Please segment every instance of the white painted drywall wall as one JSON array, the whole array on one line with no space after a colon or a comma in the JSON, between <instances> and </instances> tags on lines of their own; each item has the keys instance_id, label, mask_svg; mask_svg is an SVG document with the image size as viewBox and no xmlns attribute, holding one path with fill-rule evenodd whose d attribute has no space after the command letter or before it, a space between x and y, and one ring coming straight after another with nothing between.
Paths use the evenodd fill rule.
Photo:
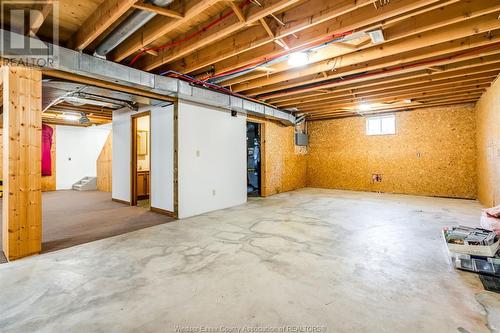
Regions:
<instances>
[{"instance_id":1,"label":"white painted drywall wall","mask_svg":"<svg viewBox=\"0 0 500 333\"><path fill-rule=\"evenodd\" d=\"M174 141L173 124L173 105L164 107L148 108L140 108L139 112L151 111L151 164L150 168L151 186L150 192L151 198L151 206L157 208L170 211L174 211L173 197L174 181L173 174L174 150L173 145ZM127 109L123 109L113 112L113 123L112 121L113 132L112 197L119 200L130 202L131 196L130 171L131 161L131 129L132 121L131 116L137 113Z\"/></svg>"},{"instance_id":2,"label":"white painted drywall wall","mask_svg":"<svg viewBox=\"0 0 500 333\"><path fill-rule=\"evenodd\" d=\"M112 123L112 129L113 133L112 142L112 198L128 202L130 202L131 196L130 192L131 188L130 180L131 170L131 115L135 113L128 108L124 108L113 112Z\"/></svg>"},{"instance_id":3,"label":"white painted drywall wall","mask_svg":"<svg viewBox=\"0 0 500 333\"><path fill-rule=\"evenodd\" d=\"M70 189L75 182L86 176L96 177L96 162L99 155L111 130L110 126L77 127L56 125L56 190Z\"/></svg>"},{"instance_id":4,"label":"white painted drywall wall","mask_svg":"<svg viewBox=\"0 0 500 333\"><path fill-rule=\"evenodd\" d=\"M179 101L178 122L178 163L179 219L242 204L247 201L246 186L246 116L232 117L229 111L205 106L189 102Z\"/></svg>"},{"instance_id":5,"label":"white painted drywall wall","mask_svg":"<svg viewBox=\"0 0 500 333\"><path fill-rule=\"evenodd\" d=\"M157 208L173 212L174 210L174 144L173 105L162 108L153 108L151 111L151 169L151 206Z\"/></svg>"}]
</instances>

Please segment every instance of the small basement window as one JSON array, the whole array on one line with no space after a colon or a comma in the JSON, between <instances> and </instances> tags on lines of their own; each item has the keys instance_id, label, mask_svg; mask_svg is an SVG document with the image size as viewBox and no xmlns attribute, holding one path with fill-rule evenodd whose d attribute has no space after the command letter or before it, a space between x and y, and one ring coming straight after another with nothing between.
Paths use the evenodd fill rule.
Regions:
<instances>
[{"instance_id":1,"label":"small basement window","mask_svg":"<svg viewBox=\"0 0 500 333\"><path fill-rule=\"evenodd\" d=\"M395 119L395 115L383 115L385 116L366 117L366 135L392 135L396 133Z\"/></svg>"}]
</instances>

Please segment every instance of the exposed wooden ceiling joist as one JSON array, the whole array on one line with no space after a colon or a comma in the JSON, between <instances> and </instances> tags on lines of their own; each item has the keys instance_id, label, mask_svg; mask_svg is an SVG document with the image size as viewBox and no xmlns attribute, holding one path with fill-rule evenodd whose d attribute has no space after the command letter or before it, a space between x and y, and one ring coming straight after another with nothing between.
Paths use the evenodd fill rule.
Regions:
<instances>
[{"instance_id":1,"label":"exposed wooden ceiling joist","mask_svg":"<svg viewBox=\"0 0 500 333\"><path fill-rule=\"evenodd\" d=\"M313 108L318 108L326 106L333 106L339 103L349 103L347 102L357 103L366 101L373 102L378 102L383 100L392 98L395 99L411 99L435 93L462 91L472 91L478 89L483 89L489 87L494 78L490 77L488 78L484 78L480 80L474 80L469 83L450 83L438 85L427 85L409 89L383 93L376 93L358 94L353 98L348 98L346 97L333 100L325 101L314 103L304 104L300 106L300 110L303 111Z\"/></svg>"},{"instance_id":2,"label":"exposed wooden ceiling joist","mask_svg":"<svg viewBox=\"0 0 500 333\"><path fill-rule=\"evenodd\" d=\"M172 10L165 8L156 6L145 2L139 1L133 5L133 7L139 9L148 11L156 13L156 14L176 19L181 19L184 17L182 14Z\"/></svg>"},{"instance_id":3,"label":"exposed wooden ceiling joist","mask_svg":"<svg viewBox=\"0 0 500 333\"><path fill-rule=\"evenodd\" d=\"M165 8L157 7L143 0L100 0L103 4L86 3L69 26L63 18L62 23L66 44L88 53L134 10L145 10L158 14L108 54L108 59L127 62L137 68L162 72L170 70L191 75L203 80L209 79L236 92L282 108L297 110L297 114L307 111L311 120L358 114L356 104L365 101L374 105L374 112L398 110L402 99L416 102L405 107L414 108L432 104L474 101L500 71L500 0L393 0L381 2L377 0L177 0ZM288 63L287 55L297 51L307 51L309 59L306 65L298 67ZM50 14L35 20L33 30L40 28L39 34L43 35L51 19ZM385 40L375 45L367 32L382 28ZM105 111L94 110L92 117L106 117ZM67 14L72 4L67 0L61 1L67 1L62 11ZM142 95L160 99L154 92L143 92ZM50 75L61 76L59 72L46 72ZM130 87L115 87L122 89L134 89Z\"/></svg>"},{"instance_id":4,"label":"exposed wooden ceiling joist","mask_svg":"<svg viewBox=\"0 0 500 333\"><path fill-rule=\"evenodd\" d=\"M448 6L445 12L441 9L435 10L424 15L420 15L391 26L387 22L383 24L386 42L377 47L383 47L384 53L390 53L389 46L401 44L397 41L403 39L408 40L410 36L418 36L425 32L432 32L440 28L469 19L491 13L494 13L500 10L500 5L497 0L485 0L487 1L476 2L456 3ZM335 65L338 56L355 52L358 48L336 52L335 43L327 50L324 48L310 55L308 68L310 73L317 72L313 64L321 65L327 63L329 68ZM245 81L250 81L262 77L262 75L253 73L241 77L223 82L223 85L227 86L231 85L234 91L242 91L244 88L252 90L253 86L244 84L238 85L235 84ZM285 71L295 72L293 68L285 62L273 66L274 73ZM406 49L402 44L401 52L416 49L409 45ZM338 62L344 64L344 58L339 58ZM365 49L370 47L374 48L370 44L360 49Z\"/></svg>"},{"instance_id":5,"label":"exposed wooden ceiling joist","mask_svg":"<svg viewBox=\"0 0 500 333\"><path fill-rule=\"evenodd\" d=\"M432 92L415 93L386 98L374 98L369 100L372 106L380 103L385 104L391 104L399 102L404 102L404 100L413 101L421 101L446 98L461 96L481 95L490 84L470 89L467 87L461 90L450 91ZM326 110L335 110L350 107L356 108L360 104L365 102L361 99L359 100L353 100L341 103L333 103L329 105L305 108L300 110L302 112L306 112L312 115L318 112Z\"/></svg>"},{"instance_id":6,"label":"exposed wooden ceiling joist","mask_svg":"<svg viewBox=\"0 0 500 333\"><path fill-rule=\"evenodd\" d=\"M263 6L251 5L248 9L248 14L246 15L245 22L241 22L239 18L235 15L228 18L212 29L204 31L183 45L159 51L159 57L144 56L138 67L144 70L149 71L187 55L203 47L211 44L242 29L248 24L256 22L273 13L281 10L300 1L298 0L260 0L259 3Z\"/></svg>"},{"instance_id":7,"label":"exposed wooden ceiling joist","mask_svg":"<svg viewBox=\"0 0 500 333\"><path fill-rule=\"evenodd\" d=\"M325 71L330 71L334 68L337 69L373 60L382 59L386 57L416 50L432 45L448 42L457 39L486 32L500 28L500 21L497 13L487 15L457 23L438 29L419 34L418 37L412 36L393 42L388 42L383 45L370 47L360 52L351 53L334 60L326 60L301 68L271 75L269 77L256 79L249 82L232 86L233 91L239 92L246 91L250 95L257 95L266 93L272 91L289 88L303 84L303 82L296 84L281 84L289 80L304 77ZM326 80L317 79L316 82ZM261 88L266 86L272 86L267 88Z\"/></svg>"},{"instance_id":8,"label":"exposed wooden ceiling joist","mask_svg":"<svg viewBox=\"0 0 500 333\"><path fill-rule=\"evenodd\" d=\"M80 50L84 49L107 29L116 21L128 10L132 7L137 0L105 0L96 10L81 26L78 31L76 31L68 42L68 47L73 49Z\"/></svg>"},{"instance_id":9,"label":"exposed wooden ceiling joist","mask_svg":"<svg viewBox=\"0 0 500 333\"><path fill-rule=\"evenodd\" d=\"M283 26L277 26L274 32L276 38L284 40L291 50L300 49L306 47L312 43L333 35L370 26L382 21L439 1L436 0L395 1L377 10L370 4L375 1L331 1L313 0L304 2L300 5L282 14L282 20L287 24ZM283 53L282 48L270 43L274 40L262 29L247 29L219 42L186 57L177 63L172 63L170 68L183 73L189 73L214 64L215 74L232 70L265 59L274 57ZM318 15L317 8L323 8Z\"/></svg>"},{"instance_id":10,"label":"exposed wooden ceiling joist","mask_svg":"<svg viewBox=\"0 0 500 333\"><path fill-rule=\"evenodd\" d=\"M465 97L461 98L457 98L437 100L432 102L422 104L406 105L399 105L390 107L386 107L378 108L374 109L369 112L361 113L354 111L341 111L325 112L320 114L312 115L308 115L307 118L309 120L318 120L338 118L344 117L355 116L367 116L376 114L380 113L384 113L402 111L407 111L415 109L449 105L457 104L472 103L476 102L478 99L478 97Z\"/></svg>"},{"instance_id":11,"label":"exposed wooden ceiling joist","mask_svg":"<svg viewBox=\"0 0 500 333\"><path fill-rule=\"evenodd\" d=\"M159 16L154 18L143 27L136 32L124 42L111 52L110 59L118 62L133 54L137 51L148 46L150 43L181 26L187 23L192 19L219 1L220 0L189 0L184 6L185 10L181 19L168 18Z\"/></svg>"},{"instance_id":12,"label":"exposed wooden ceiling joist","mask_svg":"<svg viewBox=\"0 0 500 333\"><path fill-rule=\"evenodd\" d=\"M364 81L360 84L356 82L347 82L346 84L324 89L320 91L316 90L304 93L300 95L278 97L272 100L273 104L284 108L289 107L298 106L309 101L319 101L328 99L344 92L354 92L358 89L366 89L370 91L380 91L393 89L395 87L400 87L409 86L417 84L429 84L433 82L463 82L471 79L475 79L488 76L496 76L500 69L500 60L490 61L485 63L481 61L474 64L459 64L450 68L445 72L430 72L423 70L416 73L399 75L383 78L373 78Z\"/></svg>"}]
</instances>

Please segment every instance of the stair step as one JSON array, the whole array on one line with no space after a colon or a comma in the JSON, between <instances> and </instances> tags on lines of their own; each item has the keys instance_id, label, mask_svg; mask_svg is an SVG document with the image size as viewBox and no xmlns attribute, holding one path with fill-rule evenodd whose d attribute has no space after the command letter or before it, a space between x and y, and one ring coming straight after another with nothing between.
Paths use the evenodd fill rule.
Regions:
<instances>
[{"instance_id":1,"label":"stair step","mask_svg":"<svg viewBox=\"0 0 500 333\"><path fill-rule=\"evenodd\" d=\"M96 177L90 177L86 176L81 179L73 184L72 187L73 190L83 191L96 190L97 190L97 181Z\"/></svg>"}]
</instances>

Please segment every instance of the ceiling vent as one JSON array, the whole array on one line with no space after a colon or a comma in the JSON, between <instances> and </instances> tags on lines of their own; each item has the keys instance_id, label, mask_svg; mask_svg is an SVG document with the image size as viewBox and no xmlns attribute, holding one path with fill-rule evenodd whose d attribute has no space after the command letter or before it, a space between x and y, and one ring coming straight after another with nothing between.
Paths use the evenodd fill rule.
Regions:
<instances>
[{"instance_id":1,"label":"ceiling vent","mask_svg":"<svg viewBox=\"0 0 500 333\"><path fill-rule=\"evenodd\" d=\"M385 38L382 29L375 29L377 30L368 31L367 33L371 39L372 43L374 44L378 44L384 42L385 42Z\"/></svg>"}]
</instances>

